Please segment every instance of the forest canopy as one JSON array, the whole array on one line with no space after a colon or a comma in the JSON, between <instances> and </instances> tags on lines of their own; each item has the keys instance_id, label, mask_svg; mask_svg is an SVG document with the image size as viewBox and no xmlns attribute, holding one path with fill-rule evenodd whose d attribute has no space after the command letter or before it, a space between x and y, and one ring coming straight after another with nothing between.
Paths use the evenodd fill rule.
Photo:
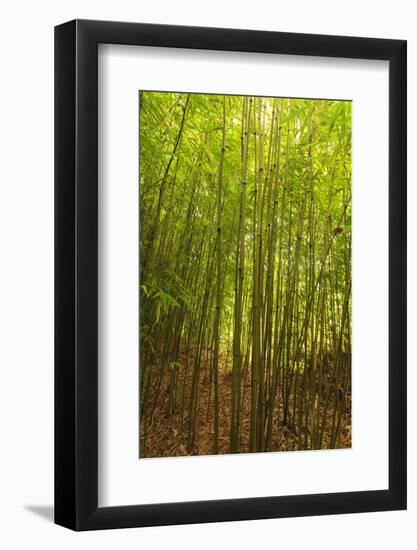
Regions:
<instances>
[{"instance_id":1,"label":"forest canopy","mask_svg":"<svg viewBox=\"0 0 417 550\"><path fill-rule=\"evenodd\" d=\"M140 457L342 448L351 446L351 102L343 101L156 92L140 92Z\"/></svg>"}]
</instances>

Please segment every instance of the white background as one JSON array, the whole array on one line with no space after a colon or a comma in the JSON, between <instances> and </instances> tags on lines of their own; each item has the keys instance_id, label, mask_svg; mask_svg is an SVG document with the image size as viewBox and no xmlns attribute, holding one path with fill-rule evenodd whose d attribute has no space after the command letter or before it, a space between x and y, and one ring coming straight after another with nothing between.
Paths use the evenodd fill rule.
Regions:
<instances>
[{"instance_id":1,"label":"white background","mask_svg":"<svg viewBox=\"0 0 417 550\"><path fill-rule=\"evenodd\" d=\"M388 245L388 63L381 61L343 60L301 57L203 51L106 45L99 48L100 170L99 219L99 506L315 493L386 489L388 485ZM353 271L352 366L353 396L352 419L353 428L352 449L310 452L245 454L241 455L182 458L138 459L138 264L138 89L180 90L235 94L239 93L312 97L347 98L352 100L352 155Z\"/></svg>"},{"instance_id":2,"label":"white background","mask_svg":"<svg viewBox=\"0 0 417 550\"><path fill-rule=\"evenodd\" d=\"M1 344L0 423L1 444L0 465L0 542L4 548L115 548L206 548L231 546L242 548L290 546L294 548L349 549L370 546L380 549L397 548L412 549L416 547L417 493L416 350L417 308L417 249L416 182L417 116L415 99L417 95L417 46L415 2L400 0L394 3L385 1L352 1L338 4L331 0L300 0L290 3L263 0L231 2L212 0L206 3L175 0L144 2L131 1L79 0L56 2L40 0L36 2L15 2L2 9L2 77L0 109L1 146L0 181L2 192L0 203L1 268L0 277ZM75 534L50 523L53 488L53 348L53 25L75 17L137 21L335 34L373 36L408 39L409 149L409 414L409 511L399 512L275 520L224 524L167 527Z\"/></svg>"}]
</instances>

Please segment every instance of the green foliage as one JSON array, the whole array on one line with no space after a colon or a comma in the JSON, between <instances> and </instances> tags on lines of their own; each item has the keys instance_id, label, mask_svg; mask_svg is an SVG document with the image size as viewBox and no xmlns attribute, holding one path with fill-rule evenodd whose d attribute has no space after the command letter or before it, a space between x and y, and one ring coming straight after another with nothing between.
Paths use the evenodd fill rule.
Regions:
<instances>
[{"instance_id":1,"label":"green foliage","mask_svg":"<svg viewBox=\"0 0 417 550\"><path fill-rule=\"evenodd\" d=\"M213 373L220 362L229 369L238 361L251 370L253 399L258 425L268 425L263 402L273 403L279 394L285 401L294 389L294 371L302 377L314 354L329 351L335 355L342 342L344 352L350 352L351 202L351 102L345 101L229 96L141 91L140 124L140 274L141 355L144 371L147 364L161 364L161 374L153 382L157 400L165 366L173 373L173 385L177 385L177 373L191 372L183 384L191 386L190 415L196 414L194 409L203 351L208 349ZM190 371L181 368L180 353L193 348ZM210 356L217 341L221 358ZM237 394L242 390L233 378ZM257 446L265 444L260 436Z\"/></svg>"}]
</instances>

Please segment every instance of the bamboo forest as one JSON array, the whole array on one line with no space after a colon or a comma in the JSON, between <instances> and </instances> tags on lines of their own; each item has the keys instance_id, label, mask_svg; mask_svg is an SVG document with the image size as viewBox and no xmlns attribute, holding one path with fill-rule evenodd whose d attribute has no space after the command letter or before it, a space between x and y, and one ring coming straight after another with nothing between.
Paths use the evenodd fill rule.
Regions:
<instances>
[{"instance_id":1,"label":"bamboo forest","mask_svg":"<svg viewBox=\"0 0 417 550\"><path fill-rule=\"evenodd\" d=\"M351 447L351 101L257 97L140 91L139 95L140 179L140 351L139 458L346 448Z\"/></svg>"}]
</instances>

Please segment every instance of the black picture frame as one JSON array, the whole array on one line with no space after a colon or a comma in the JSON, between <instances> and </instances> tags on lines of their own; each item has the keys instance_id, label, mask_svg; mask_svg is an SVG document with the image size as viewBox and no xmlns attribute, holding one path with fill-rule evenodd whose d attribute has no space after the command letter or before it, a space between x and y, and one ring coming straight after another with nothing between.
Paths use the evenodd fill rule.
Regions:
<instances>
[{"instance_id":1,"label":"black picture frame","mask_svg":"<svg viewBox=\"0 0 417 550\"><path fill-rule=\"evenodd\" d=\"M55 523L76 530L86 530L317 515L406 509L406 41L212 28L205 28L97 21L75 20L55 27ZM103 507L98 507L98 313L98 45L107 43L212 50L214 56L216 50L379 60L389 61L389 489L383 490L190 502Z\"/></svg>"}]
</instances>

